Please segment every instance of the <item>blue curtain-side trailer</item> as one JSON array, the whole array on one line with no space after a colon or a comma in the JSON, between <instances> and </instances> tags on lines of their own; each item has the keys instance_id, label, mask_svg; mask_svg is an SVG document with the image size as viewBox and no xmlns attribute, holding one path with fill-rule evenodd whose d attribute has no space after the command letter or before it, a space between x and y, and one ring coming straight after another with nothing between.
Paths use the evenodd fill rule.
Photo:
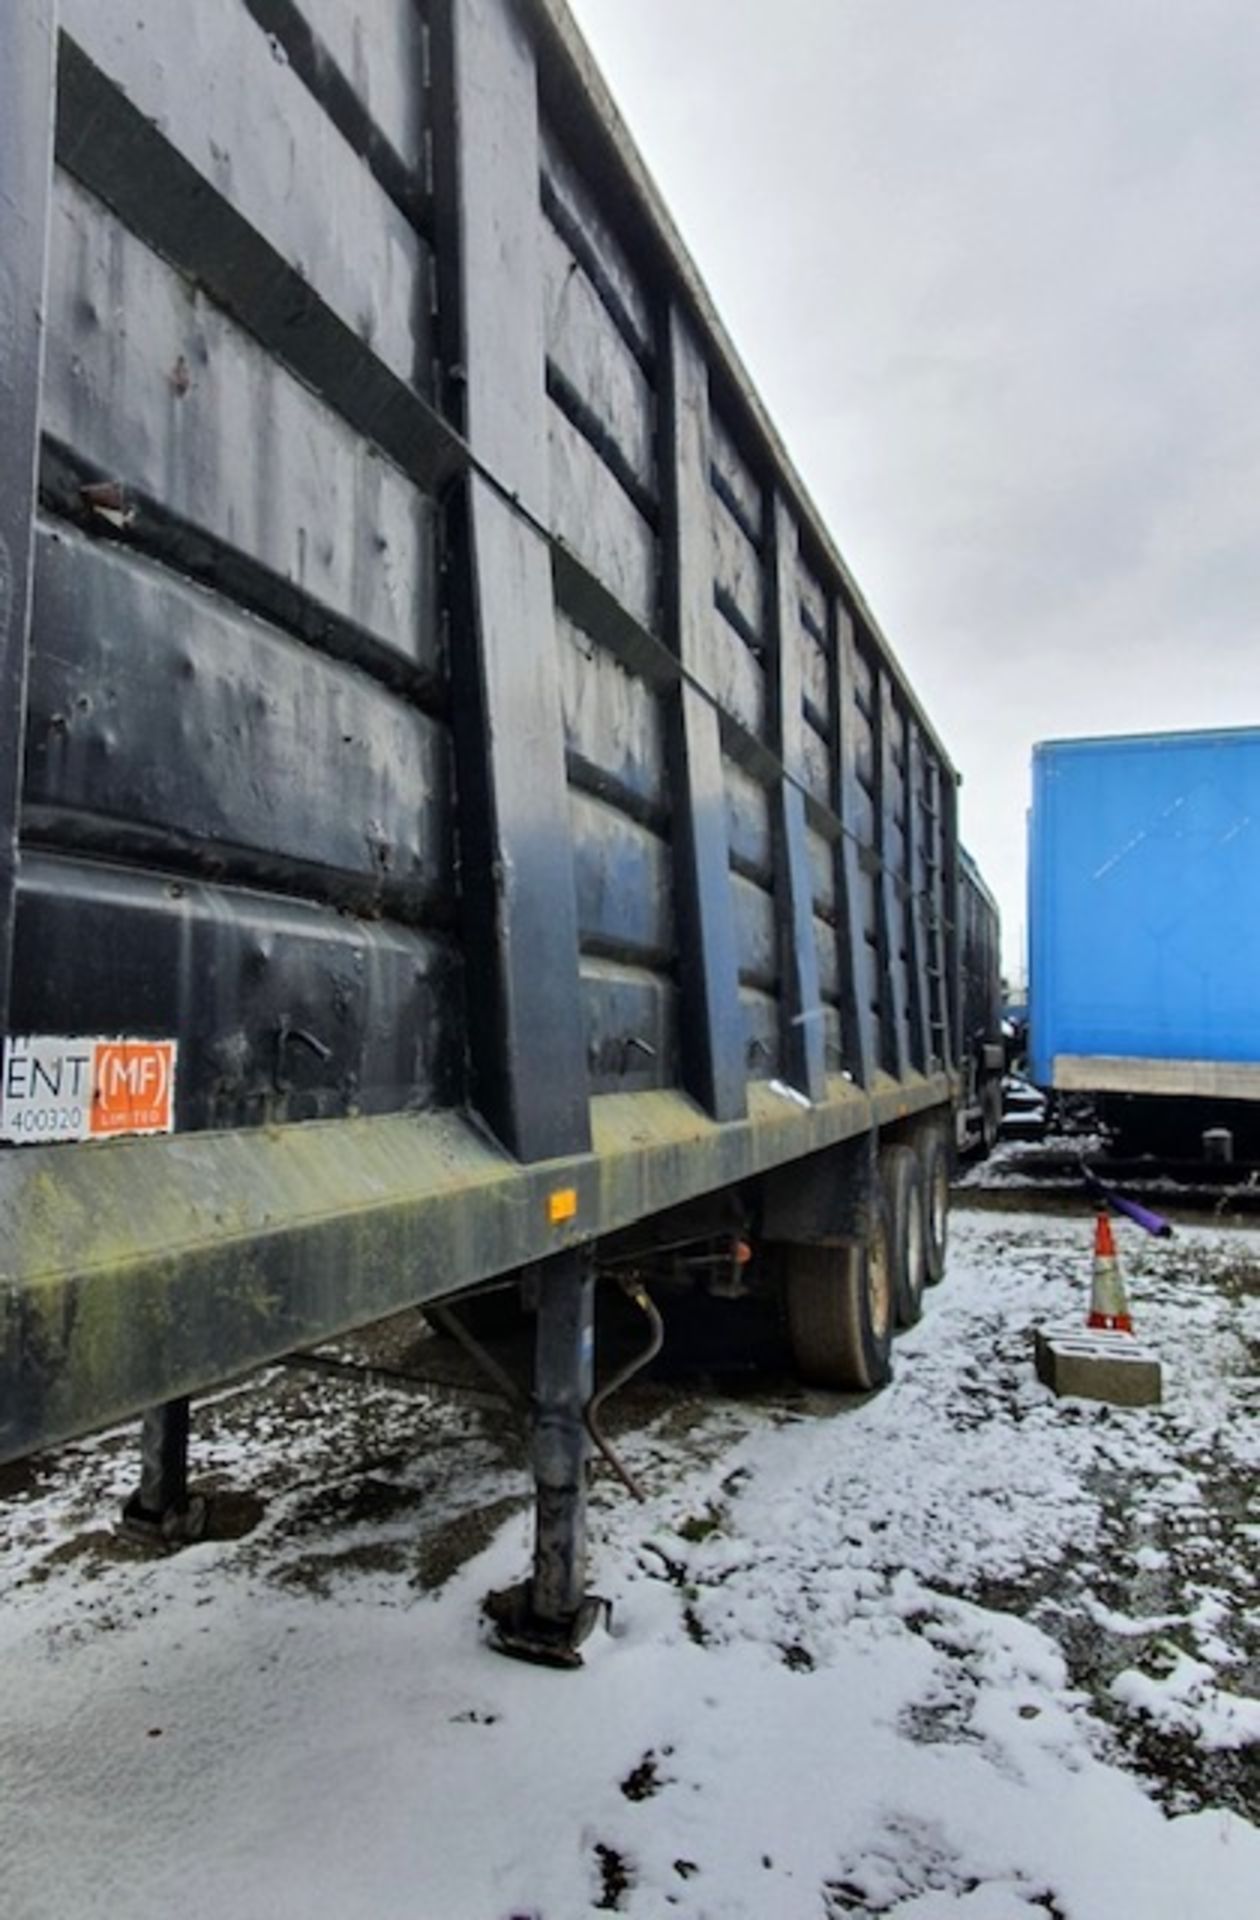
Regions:
<instances>
[{"instance_id":1,"label":"blue curtain-side trailer","mask_svg":"<svg viewBox=\"0 0 1260 1920\"><path fill-rule=\"evenodd\" d=\"M1255 981L1260 942L1260 727L1047 742L1035 748L1030 823L1030 1042L1032 1077L1062 1095L1090 1095L1103 1118L1136 1143L1182 1144L1213 1125L1255 1133L1260 1116L1260 1000Z\"/></svg>"}]
</instances>

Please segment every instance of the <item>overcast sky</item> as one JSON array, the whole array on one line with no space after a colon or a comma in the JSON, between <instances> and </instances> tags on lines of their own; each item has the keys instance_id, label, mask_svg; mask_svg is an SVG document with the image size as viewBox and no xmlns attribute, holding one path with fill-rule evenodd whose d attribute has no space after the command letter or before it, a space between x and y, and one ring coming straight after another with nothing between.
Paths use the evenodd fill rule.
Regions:
<instances>
[{"instance_id":1,"label":"overcast sky","mask_svg":"<svg viewBox=\"0 0 1260 1920\"><path fill-rule=\"evenodd\" d=\"M1023 959L1024 818L1032 741L1066 735L1260 722L1260 0L699 0L571 0L580 22L798 468L963 774L963 831L1002 904L1008 967Z\"/></svg>"}]
</instances>

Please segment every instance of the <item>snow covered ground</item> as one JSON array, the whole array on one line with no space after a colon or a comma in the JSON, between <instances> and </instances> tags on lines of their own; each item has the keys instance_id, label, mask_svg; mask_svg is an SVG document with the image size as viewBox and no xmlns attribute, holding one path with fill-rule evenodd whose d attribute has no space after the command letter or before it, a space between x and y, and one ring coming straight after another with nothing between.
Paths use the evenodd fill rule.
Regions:
<instances>
[{"instance_id":1,"label":"snow covered ground","mask_svg":"<svg viewBox=\"0 0 1260 1920\"><path fill-rule=\"evenodd\" d=\"M1260 1234L1192 1227L1163 1244L1121 1239L1141 1333L1165 1359L1165 1405L1135 1411L1053 1400L1032 1374L1031 1327L1084 1314L1091 1223L1036 1213L956 1213L950 1271L920 1327L899 1342L894 1389L865 1404L806 1394L779 1380L714 1393L676 1384L640 1389L619 1442L651 1494L639 1507L601 1476L593 1500L597 1583L615 1609L578 1676L517 1667L486 1649L478 1598L524 1571L528 1549L527 1485L509 1422L462 1397L392 1379L282 1369L198 1409L196 1466L241 1534L154 1563L113 1540L108 1520L131 1480L130 1437L100 1440L14 1472L0 1516L0 1915L5 1920L510 1920L565 1920L603 1910L684 1920L836 1920L849 1913L912 1920L1255 1920L1260 1902L1260 1712L1256 1692L1253 1362L1260 1335Z\"/></svg>"}]
</instances>

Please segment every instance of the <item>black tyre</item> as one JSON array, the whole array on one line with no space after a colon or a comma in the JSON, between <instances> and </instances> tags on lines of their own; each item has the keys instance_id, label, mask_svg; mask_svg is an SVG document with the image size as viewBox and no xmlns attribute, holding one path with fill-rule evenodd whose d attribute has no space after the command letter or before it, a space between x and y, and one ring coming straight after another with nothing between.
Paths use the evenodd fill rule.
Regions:
<instances>
[{"instance_id":1,"label":"black tyre","mask_svg":"<svg viewBox=\"0 0 1260 1920\"><path fill-rule=\"evenodd\" d=\"M980 1100L981 1132L981 1150L984 1157L990 1156L996 1145L999 1137L1002 1117L1002 1092L1000 1082L993 1080L985 1084L981 1091Z\"/></svg>"},{"instance_id":2,"label":"black tyre","mask_svg":"<svg viewBox=\"0 0 1260 1920\"><path fill-rule=\"evenodd\" d=\"M902 1329L913 1325L921 1318L926 1274L925 1200L920 1161L912 1146L892 1145L881 1150L880 1167L887 1205L895 1321Z\"/></svg>"},{"instance_id":3,"label":"black tyre","mask_svg":"<svg viewBox=\"0 0 1260 1920\"><path fill-rule=\"evenodd\" d=\"M895 1311L886 1209L880 1206L868 1245L822 1246L792 1246L784 1249L784 1294L788 1332L794 1363L802 1380L832 1390L868 1392L882 1387L890 1377L892 1337Z\"/></svg>"},{"instance_id":4,"label":"black tyre","mask_svg":"<svg viewBox=\"0 0 1260 1920\"><path fill-rule=\"evenodd\" d=\"M918 1147L924 1208L925 1271L928 1284L938 1284L944 1276L947 1254L949 1203L949 1155L946 1137L943 1129L933 1128L922 1136Z\"/></svg>"}]
</instances>

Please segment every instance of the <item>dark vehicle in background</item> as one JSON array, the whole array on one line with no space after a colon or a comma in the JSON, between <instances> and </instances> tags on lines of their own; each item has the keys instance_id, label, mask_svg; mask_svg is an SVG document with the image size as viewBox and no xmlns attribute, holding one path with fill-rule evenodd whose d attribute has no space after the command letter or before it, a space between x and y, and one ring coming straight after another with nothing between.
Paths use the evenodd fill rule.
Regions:
<instances>
[{"instance_id":1,"label":"dark vehicle in background","mask_svg":"<svg viewBox=\"0 0 1260 1920\"><path fill-rule=\"evenodd\" d=\"M143 1413L142 1474L129 1518L174 1539L189 1524L188 1396L305 1345L509 1275L536 1316L533 1447L539 1518L534 1576L499 1605L499 1633L512 1649L567 1661L589 1624L584 1523L598 1275L621 1279L648 1316L657 1280L685 1273L720 1315L751 1289L774 1294L801 1373L828 1386L874 1389L944 1262L948 1174L961 1114L990 1136L997 936L991 899L958 851L955 772L754 392L566 11L556 0L61 1L0 7L0 658L4 780L0 795L0 1021L5 1037L0 1194L0 1459Z\"/></svg>"},{"instance_id":2,"label":"dark vehicle in background","mask_svg":"<svg viewBox=\"0 0 1260 1920\"><path fill-rule=\"evenodd\" d=\"M961 1151L991 1152L998 1138L1003 1115L1003 1083L1007 1053L1003 1025L1003 1003L1000 964L1000 923L997 905L971 856L963 848L960 852L959 922L960 926L962 1049L960 1062L962 1077L958 1110L958 1146Z\"/></svg>"},{"instance_id":3,"label":"dark vehicle in background","mask_svg":"<svg viewBox=\"0 0 1260 1920\"><path fill-rule=\"evenodd\" d=\"M1021 1073L1009 1072L1003 1077L1001 1132L1004 1137L1039 1138L1045 1133L1049 1119L1049 1103L1046 1095Z\"/></svg>"}]
</instances>

